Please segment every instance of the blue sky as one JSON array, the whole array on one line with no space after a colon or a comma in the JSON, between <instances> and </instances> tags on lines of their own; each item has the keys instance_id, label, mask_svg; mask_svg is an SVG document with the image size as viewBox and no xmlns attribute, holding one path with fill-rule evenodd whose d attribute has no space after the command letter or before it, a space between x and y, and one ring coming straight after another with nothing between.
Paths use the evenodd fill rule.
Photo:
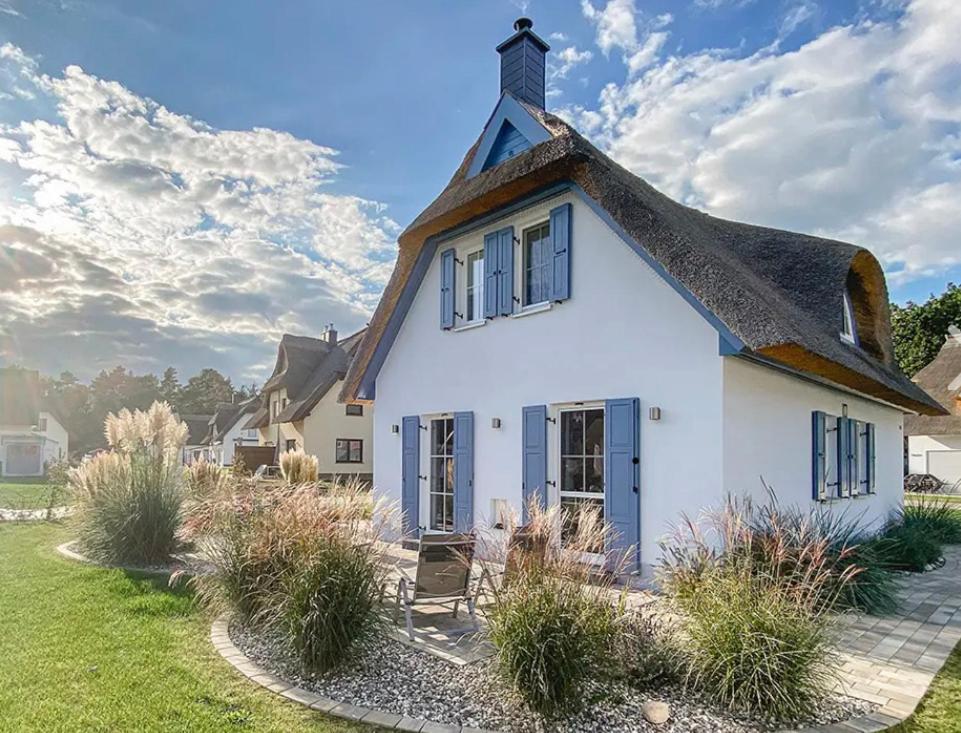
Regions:
<instances>
[{"instance_id":1,"label":"blue sky","mask_svg":"<svg viewBox=\"0 0 961 733\"><path fill-rule=\"evenodd\" d=\"M174 364L187 374L208 363L243 381L263 378L280 332L316 333L331 319L345 332L363 326L391 269L396 235L444 186L498 99L496 46L523 10L552 46L549 108L569 119L620 162L679 200L719 215L847 239L873 249L886 267L894 300L922 299L961 274L955 206L961 191L961 62L956 45L961 16L950 0L851 2L804 0L607 0L551 2L108 2L97 0L0 0L0 260L8 275L0 274L0 356L53 372L66 368L85 376L120 361L140 371Z\"/></svg>"}]
</instances>

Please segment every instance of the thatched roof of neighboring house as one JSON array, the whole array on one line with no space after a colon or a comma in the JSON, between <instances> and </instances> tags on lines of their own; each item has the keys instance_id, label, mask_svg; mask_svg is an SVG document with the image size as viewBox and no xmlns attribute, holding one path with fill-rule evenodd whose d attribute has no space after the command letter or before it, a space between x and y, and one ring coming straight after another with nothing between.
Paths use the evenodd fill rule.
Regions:
<instances>
[{"instance_id":1,"label":"thatched roof of neighboring house","mask_svg":"<svg viewBox=\"0 0 961 733\"><path fill-rule=\"evenodd\" d=\"M224 436L233 428L238 421L246 415L253 414L258 408L260 401L260 397L253 397L242 402L236 403L219 403L214 414L208 422L208 431L204 440L204 444L212 444L222 440Z\"/></svg>"},{"instance_id":2,"label":"thatched roof of neighboring house","mask_svg":"<svg viewBox=\"0 0 961 733\"><path fill-rule=\"evenodd\" d=\"M209 428L209 422L212 416L210 415L186 414L180 414L176 417L181 421L187 424L188 430L186 445L193 446L203 445Z\"/></svg>"},{"instance_id":3,"label":"thatched roof of neighboring house","mask_svg":"<svg viewBox=\"0 0 961 733\"><path fill-rule=\"evenodd\" d=\"M244 426L248 429L264 427L272 423L297 422L307 417L313 408L336 383L344 378L366 331L362 330L335 343L322 339L284 334L279 345L275 369L261 391L260 406ZM288 405L272 420L269 411L270 393L283 388L287 390Z\"/></svg>"},{"instance_id":4,"label":"thatched roof of neighboring house","mask_svg":"<svg viewBox=\"0 0 961 733\"><path fill-rule=\"evenodd\" d=\"M395 313L418 256L428 239L555 184L574 183L603 208L618 225L743 343L743 352L795 369L917 412L941 415L943 408L901 373L894 359L886 285L879 262L866 250L846 243L715 218L675 202L609 158L557 116L519 102L551 134L549 139L470 178L467 174L480 137L443 191L400 236L398 258L391 278L348 375L341 396L344 400L357 400L376 349ZM851 346L838 338L843 326L843 294L847 286L852 295L861 347Z\"/></svg>"},{"instance_id":5,"label":"thatched roof of neighboring house","mask_svg":"<svg viewBox=\"0 0 961 733\"><path fill-rule=\"evenodd\" d=\"M0 425L28 428L38 425L41 405L41 395L38 371L14 367L0 368Z\"/></svg>"},{"instance_id":6,"label":"thatched roof of neighboring house","mask_svg":"<svg viewBox=\"0 0 961 733\"><path fill-rule=\"evenodd\" d=\"M939 416L906 416L904 423L905 435L932 435L961 434L961 331L953 326L937 356L914 376L914 381L945 408L951 414Z\"/></svg>"}]
</instances>

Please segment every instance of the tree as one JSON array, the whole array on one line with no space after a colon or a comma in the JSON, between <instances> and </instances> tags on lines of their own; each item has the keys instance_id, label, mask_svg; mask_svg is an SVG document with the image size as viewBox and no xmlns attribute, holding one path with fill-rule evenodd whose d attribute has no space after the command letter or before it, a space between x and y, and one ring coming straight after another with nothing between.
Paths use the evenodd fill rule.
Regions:
<instances>
[{"instance_id":1,"label":"tree","mask_svg":"<svg viewBox=\"0 0 961 733\"><path fill-rule=\"evenodd\" d=\"M892 333L897 361L906 375L912 377L936 356L944 342L950 325L961 325L961 287L953 283L949 283L944 293L937 296L933 295L923 304L917 304L909 301L904 307L892 304Z\"/></svg>"},{"instance_id":2,"label":"tree","mask_svg":"<svg viewBox=\"0 0 961 733\"><path fill-rule=\"evenodd\" d=\"M215 369L205 368L197 375L191 377L181 390L179 408L181 414L212 414L216 409L218 403L229 403L233 401L234 391L231 381Z\"/></svg>"},{"instance_id":3,"label":"tree","mask_svg":"<svg viewBox=\"0 0 961 733\"><path fill-rule=\"evenodd\" d=\"M177 410L182 388L179 381L177 370L171 366L165 369L160 384L160 392L164 400L169 404Z\"/></svg>"}]
</instances>

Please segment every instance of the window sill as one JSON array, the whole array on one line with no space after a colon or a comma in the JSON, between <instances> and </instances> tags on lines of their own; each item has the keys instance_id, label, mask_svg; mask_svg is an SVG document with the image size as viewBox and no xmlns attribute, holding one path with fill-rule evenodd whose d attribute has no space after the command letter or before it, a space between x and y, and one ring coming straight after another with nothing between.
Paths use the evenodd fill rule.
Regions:
<instances>
[{"instance_id":1,"label":"window sill","mask_svg":"<svg viewBox=\"0 0 961 733\"><path fill-rule=\"evenodd\" d=\"M547 311L553 307L553 303L549 301L527 306L526 306L519 311L511 314L510 318L519 318Z\"/></svg>"},{"instance_id":2,"label":"window sill","mask_svg":"<svg viewBox=\"0 0 961 733\"><path fill-rule=\"evenodd\" d=\"M464 324L452 329L453 333L467 331L486 325L486 320L478 320L476 321L468 322Z\"/></svg>"}]
</instances>

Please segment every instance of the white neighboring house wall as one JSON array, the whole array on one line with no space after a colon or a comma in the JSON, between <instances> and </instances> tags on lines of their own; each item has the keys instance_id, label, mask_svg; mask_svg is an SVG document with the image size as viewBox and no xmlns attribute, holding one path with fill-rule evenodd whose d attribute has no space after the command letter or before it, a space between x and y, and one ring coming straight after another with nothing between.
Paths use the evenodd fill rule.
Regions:
<instances>
[{"instance_id":1,"label":"white neighboring house wall","mask_svg":"<svg viewBox=\"0 0 961 733\"><path fill-rule=\"evenodd\" d=\"M67 458L69 453L69 439L67 431L50 412L40 412L38 426L14 425L0 427L0 462L2 462L2 475L32 477L44 475L45 468Z\"/></svg>"},{"instance_id":2,"label":"white neighboring house wall","mask_svg":"<svg viewBox=\"0 0 961 733\"><path fill-rule=\"evenodd\" d=\"M549 210L565 202L572 203L572 298L549 308L497 318L459 331L446 332L439 329L439 252L430 266L376 382L374 481L377 489L399 503L401 492L401 436L391 432L404 416L421 415L423 425L432 414L471 410L474 414L474 523L490 527L494 500L506 500L517 514L522 509L522 407L545 403L553 420L565 404L631 397L640 398L640 539L642 564L650 565L658 555L657 541L682 511L694 513L721 498L722 367L716 330L638 256L577 196L566 194L541 203L443 245L456 247L459 260L483 245L484 234L512 223L519 238L524 229L547 219ZM548 423L548 481L557 482L559 471L559 427ZM422 431L420 473L427 476L429 433ZM426 482L422 482L420 526L427 526ZM648 409L661 407L661 421L648 421ZM557 489L548 487L549 501L558 502ZM515 252L515 270L520 274L522 258ZM492 428L492 418L501 419L501 428Z\"/></svg>"},{"instance_id":3,"label":"white neighboring house wall","mask_svg":"<svg viewBox=\"0 0 961 733\"><path fill-rule=\"evenodd\" d=\"M576 196L564 193L445 243L437 251L377 378L374 475L376 490L401 502L402 436L393 432L405 416L419 416L424 427L432 417L470 410L474 415L474 519L477 526L492 526L495 502L505 501L519 515L522 502L522 407L547 404L549 421L574 403L599 404L608 399L635 397L640 400L640 561L646 575L659 557L659 543L685 515L696 517L706 508L719 506L728 492L763 495L760 475L777 488L781 501L812 508L812 410L840 413L842 402L849 405L849 415L877 423L878 493L874 496L828 504L839 508L846 502L872 522L884 517L901 499L901 413L895 409L775 370L720 355L718 331ZM511 224L520 239L525 228L546 220L549 210L565 201L573 204L571 299L525 312L515 305L515 314L445 332L439 327L440 251L454 246L458 261L482 247L484 234ZM548 422L548 484L558 481L560 470L558 423ZM421 432L419 475L430 476L429 431ZM428 481L421 481L418 525L428 527ZM523 259L515 243L515 294L520 294ZM457 311L465 314L464 281L457 266ZM559 501L557 486L547 488L550 503ZM651 407L661 408L658 421L649 417Z\"/></svg>"},{"instance_id":4,"label":"white neighboring house wall","mask_svg":"<svg viewBox=\"0 0 961 733\"><path fill-rule=\"evenodd\" d=\"M813 506L812 411L819 410L834 416L841 416L846 405L848 418L875 425L877 475L874 494L863 493L853 498L834 498L821 504L824 509L856 519L866 527L878 528L903 501L903 453L902 412L898 409L738 358L725 358L724 363L724 491L733 495L753 497L756 501L765 502L768 496L765 484L775 493L780 505Z\"/></svg>"},{"instance_id":5,"label":"white neighboring house wall","mask_svg":"<svg viewBox=\"0 0 961 733\"><path fill-rule=\"evenodd\" d=\"M257 428L246 430L242 429L244 424L252 416L248 413L240 416L231 428L224 435L222 441L212 446L213 451L212 460L223 466L232 465L234 461L235 449L238 445L244 446L249 445L258 445L259 435Z\"/></svg>"},{"instance_id":6,"label":"white neighboring house wall","mask_svg":"<svg viewBox=\"0 0 961 733\"><path fill-rule=\"evenodd\" d=\"M908 473L926 474L932 473L951 486L953 493L961 493L961 435L917 435L908 437Z\"/></svg>"}]
</instances>

